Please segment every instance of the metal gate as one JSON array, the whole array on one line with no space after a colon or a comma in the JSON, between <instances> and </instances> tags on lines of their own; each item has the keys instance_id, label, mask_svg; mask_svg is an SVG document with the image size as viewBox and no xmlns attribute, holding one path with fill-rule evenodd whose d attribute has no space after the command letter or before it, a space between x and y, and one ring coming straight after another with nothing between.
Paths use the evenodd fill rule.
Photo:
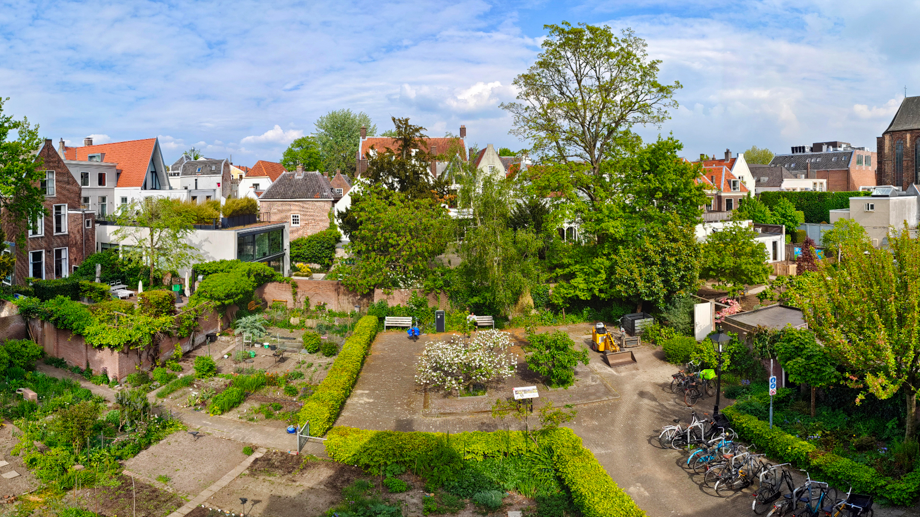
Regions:
<instances>
[{"instance_id":1,"label":"metal gate","mask_svg":"<svg viewBox=\"0 0 920 517\"><path fill-rule=\"evenodd\" d=\"M302 426L300 427L296 435L297 439L297 450L298 454L302 449L302 448L307 442L309 438L309 422L307 422Z\"/></svg>"}]
</instances>

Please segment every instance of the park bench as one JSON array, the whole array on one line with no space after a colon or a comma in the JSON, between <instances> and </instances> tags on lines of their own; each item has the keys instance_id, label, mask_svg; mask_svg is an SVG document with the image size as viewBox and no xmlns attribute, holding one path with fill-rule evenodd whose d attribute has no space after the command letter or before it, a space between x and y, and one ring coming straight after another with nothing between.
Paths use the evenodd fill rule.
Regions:
<instances>
[{"instance_id":1,"label":"park bench","mask_svg":"<svg viewBox=\"0 0 920 517\"><path fill-rule=\"evenodd\" d=\"M386 316L384 323L384 330L386 330L388 326L391 327L403 327L408 328L413 326L413 317L392 317Z\"/></svg>"},{"instance_id":2,"label":"park bench","mask_svg":"<svg viewBox=\"0 0 920 517\"><path fill-rule=\"evenodd\" d=\"M476 327L489 326L494 329L494 320L493 316L475 316L476 322Z\"/></svg>"}]
</instances>

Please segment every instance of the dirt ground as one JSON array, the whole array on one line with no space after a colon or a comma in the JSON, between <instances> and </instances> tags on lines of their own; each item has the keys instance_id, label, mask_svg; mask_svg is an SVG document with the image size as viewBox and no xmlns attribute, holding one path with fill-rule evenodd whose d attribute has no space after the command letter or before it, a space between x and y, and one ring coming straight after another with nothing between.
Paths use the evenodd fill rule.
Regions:
<instances>
[{"instance_id":1,"label":"dirt ground","mask_svg":"<svg viewBox=\"0 0 920 517\"><path fill-rule=\"evenodd\" d=\"M0 459L7 464L0 467L0 499L6 498L10 496L17 496L31 491L39 486L39 482L24 465L20 457L11 455L12 448L18 444L20 431L11 422L4 422L0 430ZM14 471L20 475L9 479L1 476Z\"/></svg>"},{"instance_id":2,"label":"dirt ground","mask_svg":"<svg viewBox=\"0 0 920 517\"><path fill-rule=\"evenodd\" d=\"M191 497L196 495L218 480L244 460L247 456L242 453L242 444L208 435L202 435L196 438L187 433L177 432L124 463L126 470L141 475L152 483L159 484L158 476L165 476L169 479L165 485L179 494Z\"/></svg>"},{"instance_id":3,"label":"dirt ground","mask_svg":"<svg viewBox=\"0 0 920 517\"><path fill-rule=\"evenodd\" d=\"M127 516L140 517L163 517L178 509L184 504L184 500L177 495L147 483L122 475L117 480L117 486L111 487L101 486L77 491L76 496L79 506L107 517Z\"/></svg>"}]
</instances>

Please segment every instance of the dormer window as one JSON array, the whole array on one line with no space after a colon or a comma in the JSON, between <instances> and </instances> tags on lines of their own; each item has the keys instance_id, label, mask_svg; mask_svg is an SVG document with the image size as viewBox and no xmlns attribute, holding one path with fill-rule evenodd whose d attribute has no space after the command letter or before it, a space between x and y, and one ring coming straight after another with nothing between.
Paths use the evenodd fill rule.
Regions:
<instances>
[{"instance_id":1,"label":"dormer window","mask_svg":"<svg viewBox=\"0 0 920 517\"><path fill-rule=\"evenodd\" d=\"M89 154L87 160L87 161L92 162L102 162L102 154Z\"/></svg>"},{"instance_id":2,"label":"dormer window","mask_svg":"<svg viewBox=\"0 0 920 517\"><path fill-rule=\"evenodd\" d=\"M335 188L334 190L336 195L341 196L343 195L343 189L341 188Z\"/></svg>"},{"instance_id":3,"label":"dormer window","mask_svg":"<svg viewBox=\"0 0 920 517\"><path fill-rule=\"evenodd\" d=\"M736 179L732 179L730 185L731 183L731 190L734 191L740 191L740 181Z\"/></svg>"}]
</instances>

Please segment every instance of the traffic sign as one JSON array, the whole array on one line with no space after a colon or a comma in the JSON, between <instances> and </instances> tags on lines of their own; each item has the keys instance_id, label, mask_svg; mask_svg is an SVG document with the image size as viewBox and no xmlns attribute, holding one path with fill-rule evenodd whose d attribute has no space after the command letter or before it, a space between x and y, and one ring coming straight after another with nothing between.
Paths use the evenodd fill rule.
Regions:
<instances>
[{"instance_id":1,"label":"traffic sign","mask_svg":"<svg viewBox=\"0 0 920 517\"><path fill-rule=\"evenodd\" d=\"M777 391L777 380L776 376L771 376L769 380L769 392L770 396L775 396Z\"/></svg>"}]
</instances>

